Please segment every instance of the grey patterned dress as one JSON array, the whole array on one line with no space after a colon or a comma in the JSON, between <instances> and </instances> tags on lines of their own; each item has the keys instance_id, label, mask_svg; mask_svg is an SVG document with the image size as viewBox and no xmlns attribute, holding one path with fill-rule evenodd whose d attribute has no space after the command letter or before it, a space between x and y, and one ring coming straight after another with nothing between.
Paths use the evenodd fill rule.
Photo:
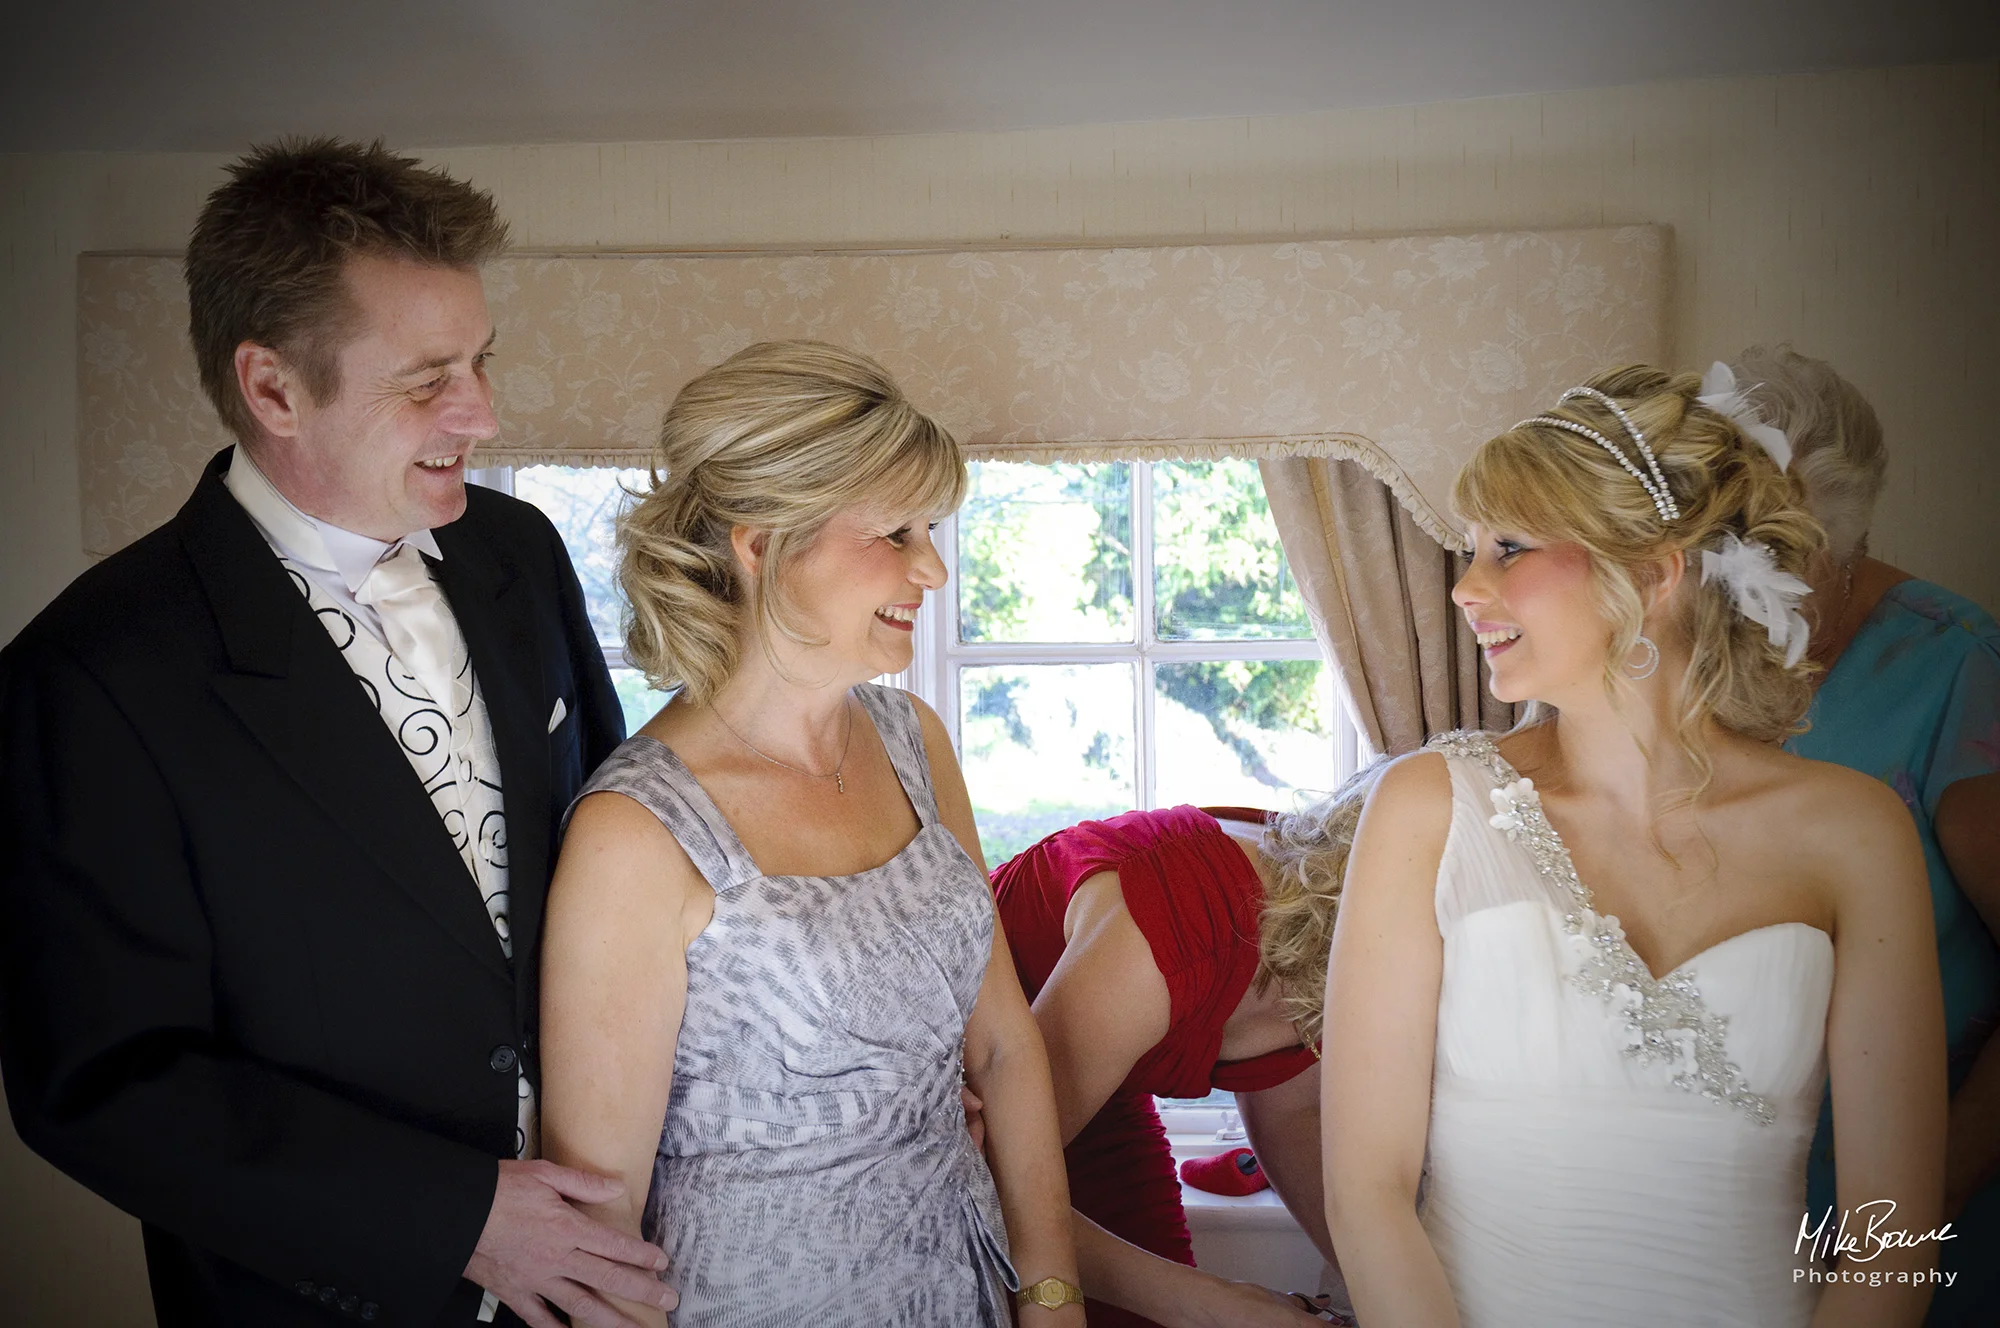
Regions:
<instances>
[{"instance_id":1,"label":"grey patterned dress","mask_svg":"<svg viewBox=\"0 0 2000 1328\"><path fill-rule=\"evenodd\" d=\"M886 865L845 877L763 876L691 773L663 743L640 735L619 747L578 795L615 790L657 814L717 893L713 920L687 950L688 988L670 1096L642 1228L670 1257L669 1279L681 1293L676 1328L1007 1325L1015 1278L993 1179L967 1134L960 1098L962 1037L991 955L993 913L988 882L939 819L920 728L910 697L890 689L862 685L855 693L876 726L921 825L916 837Z\"/></svg>"}]
</instances>

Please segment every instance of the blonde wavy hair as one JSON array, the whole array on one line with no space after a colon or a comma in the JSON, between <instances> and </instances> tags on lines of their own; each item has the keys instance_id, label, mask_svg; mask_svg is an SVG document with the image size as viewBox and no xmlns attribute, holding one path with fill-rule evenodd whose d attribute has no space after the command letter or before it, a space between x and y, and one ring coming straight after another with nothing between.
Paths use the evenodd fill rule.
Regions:
<instances>
[{"instance_id":1,"label":"blonde wavy hair","mask_svg":"<svg viewBox=\"0 0 2000 1328\"><path fill-rule=\"evenodd\" d=\"M1641 632L1646 597L1676 552L1688 558L1683 583L1668 607L1670 626L1689 648L1690 662L1675 701L1674 738L1698 772L1698 783L1682 796L1692 803L1713 775L1704 735L1708 721L1758 741L1775 743L1802 730L1817 666L1805 660L1790 668L1762 626L1744 616L1721 584L1702 583L1700 554L1728 533L1767 546L1781 570L1800 576L1826 543L1823 527L1804 505L1800 484L1728 418L1698 403L1699 376L1634 365L1599 374L1586 384L1616 400L1648 439L1682 514L1664 523L1644 488L1595 442L1544 424L1524 423L1486 442L1458 474L1453 503L1465 521L1545 540L1578 543L1587 551L1598 608L1611 633L1603 667L1604 687L1616 703L1631 693L1623 668ZM1545 413L1591 427L1637 455L1621 423L1598 401L1575 399ZM1530 706L1523 725L1547 718L1541 706Z\"/></svg>"},{"instance_id":2,"label":"blonde wavy hair","mask_svg":"<svg viewBox=\"0 0 2000 1328\"><path fill-rule=\"evenodd\" d=\"M1307 1045L1320 1040L1328 959L1348 857L1364 805L1389 759L1384 757L1363 768L1333 791L1295 812L1275 814L1267 820L1259 849L1269 869L1259 925L1259 963L1255 982L1260 991L1276 988L1282 1008Z\"/></svg>"},{"instance_id":3,"label":"blonde wavy hair","mask_svg":"<svg viewBox=\"0 0 2000 1328\"><path fill-rule=\"evenodd\" d=\"M863 355L820 341L755 343L683 386L665 416L648 489L618 523L619 579L630 606L625 655L657 689L681 688L696 704L708 700L736 670L745 626L755 617L767 651L773 632L806 646L825 644L808 633L783 588L785 573L837 513L860 506L939 517L959 507L968 484L962 453L949 431L909 402L881 365ZM737 525L766 533L765 551L755 578L746 577L730 541Z\"/></svg>"}]
</instances>

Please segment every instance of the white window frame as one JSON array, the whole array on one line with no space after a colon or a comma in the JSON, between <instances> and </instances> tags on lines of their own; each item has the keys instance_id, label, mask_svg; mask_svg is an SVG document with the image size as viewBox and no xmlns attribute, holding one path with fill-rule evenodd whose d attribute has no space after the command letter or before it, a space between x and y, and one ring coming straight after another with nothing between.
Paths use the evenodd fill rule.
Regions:
<instances>
[{"instance_id":1,"label":"white window frame","mask_svg":"<svg viewBox=\"0 0 2000 1328\"><path fill-rule=\"evenodd\" d=\"M957 640L957 513L940 523L933 540L950 577L942 591L926 596L916 622L913 659L909 669L882 680L916 694L938 713L962 755L960 674L965 667L1000 664L1041 665L1131 662L1136 674L1134 732L1137 745L1134 795L1141 810L1155 807L1159 754L1155 736L1156 669L1162 663L1232 660L1325 660L1315 639L1155 641L1156 596L1153 563L1153 491L1151 462L1127 461L1131 469L1134 639L1115 643L967 643ZM1339 784L1365 760L1360 735L1336 679L1332 728L1333 784Z\"/></svg>"},{"instance_id":2,"label":"white window frame","mask_svg":"<svg viewBox=\"0 0 2000 1328\"><path fill-rule=\"evenodd\" d=\"M1153 492L1151 462L1117 462L1131 467L1133 558L1134 639L1115 643L963 643L956 640L958 573L956 514L941 522L933 538L949 575L943 590L925 597L913 630L913 659L908 669L879 681L913 692L942 717L956 749L962 752L960 672L966 667L998 664L1041 665L1130 662L1135 671L1133 730L1136 742L1135 795L1142 810L1155 807L1159 754L1155 736L1156 668L1163 663L1227 660L1324 660L1315 639L1155 641L1156 596L1153 563ZM1336 678L1333 694L1333 784L1344 780L1367 759L1362 740ZM468 470L467 481L511 495L515 492L514 466L498 465ZM599 641L609 668L627 668L622 641Z\"/></svg>"}]
</instances>

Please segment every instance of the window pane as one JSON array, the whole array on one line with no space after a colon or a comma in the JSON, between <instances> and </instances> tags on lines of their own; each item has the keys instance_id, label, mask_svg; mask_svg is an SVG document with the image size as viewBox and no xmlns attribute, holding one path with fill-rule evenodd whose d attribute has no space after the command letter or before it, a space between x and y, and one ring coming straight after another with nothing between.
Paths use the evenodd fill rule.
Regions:
<instances>
[{"instance_id":1,"label":"window pane","mask_svg":"<svg viewBox=\"0 0 2000 1328\"><path fill-rule=\"evenodd\" d=\"M515 495L537 506L548 516L562 536L580 580L597 639L608 644L622 641L623 598L616 579L615 520L629 500L625 490L644 490L651 484L647 470L539 466L520 469L515 475Z\"/></svg>"},{"instance_id":2,"label":"window pane","mask_svg":"<svg viewBox=\"0 0 2000 1328\"><path fill-rule=\"evenodd\" d=\"M1135 684L1132 664L1115 664L967 667L960 670L961 744L964 770L988 865L996 865L1050 833L1066 826L1135 808Z\"/></svg>"},{"instance_id":3,"label":"window pane","mask_svg":"<svg viewBox=\"0 0 2000 1328\"><path fill-rule=\"evenodd\" d=\"M1155 672L1156 805L1240 805L1287 811L1293 806L1293 790L1328 790L1336 783L1332 734L1335 713L1331 674L1319 660L1160 663Z\"/></svg>"},{"instance_id":4,"label":"window pane","mask_svg":"<svg viewBox=\"0 0 2000 1328\"><path fill-rule=\"evenodd\" d=\"M626 732L628 736L653 717L666 702L669 694L651 690L643 673L637 669L619 667L609 670L623 712Z\"/></svg>"},{"instance_id":5,"label":"window pane","mask_svg":"<svg viewBox=\"0 0 2000 1328\"><path fill-rule=\"evenodd\" d=\"M1133 639L1131 536L1131 467L1125 463L1090 464L973 463L968 498L957 519L959 640L967 642L1119 642Z\"/></svg>"},{"instance_id":6,"label":"window pane","mask_svg":"<svg viewBox=\"0 0 2000 1328\"><path fill-rule=\"evenodd\" d=\"M1156 633L1160 640L1310 638L1311 631L1301 596L1291 578L1254 460L1230 459L1221 461L1156 463L1152 466Z\"/></svg>"}]
</instances>

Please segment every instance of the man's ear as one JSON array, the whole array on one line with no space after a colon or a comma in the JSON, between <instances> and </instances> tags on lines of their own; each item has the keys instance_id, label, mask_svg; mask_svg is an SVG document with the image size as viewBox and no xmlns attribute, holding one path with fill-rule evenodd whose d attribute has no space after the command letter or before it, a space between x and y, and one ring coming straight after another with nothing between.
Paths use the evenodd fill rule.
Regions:
<instances>
[{"instance_id":1,"label":"man's ear","mask_svg":"<svg viewBox=\"0 0 2000 1328\"><path fill-rule=\"evenodd\" d=\"M754 583L758 577L768 547L770 531L739 525L732 525L730 535L732 549L749 582Z\"/></svg>"},{"instance_id":2,"label":"man's ear","mask_svg":"<svg viewBox=\"0 0 2000 1328\"><path fill-rule=\"evenodd\" d=\"M234 354L234 366L237 385L252 417L264 433L275 438L294 438L300 430L300 407L304 394L304 386L276 350L253 342L246 341L238 345Z\"/></svg>"}]
</instances>

